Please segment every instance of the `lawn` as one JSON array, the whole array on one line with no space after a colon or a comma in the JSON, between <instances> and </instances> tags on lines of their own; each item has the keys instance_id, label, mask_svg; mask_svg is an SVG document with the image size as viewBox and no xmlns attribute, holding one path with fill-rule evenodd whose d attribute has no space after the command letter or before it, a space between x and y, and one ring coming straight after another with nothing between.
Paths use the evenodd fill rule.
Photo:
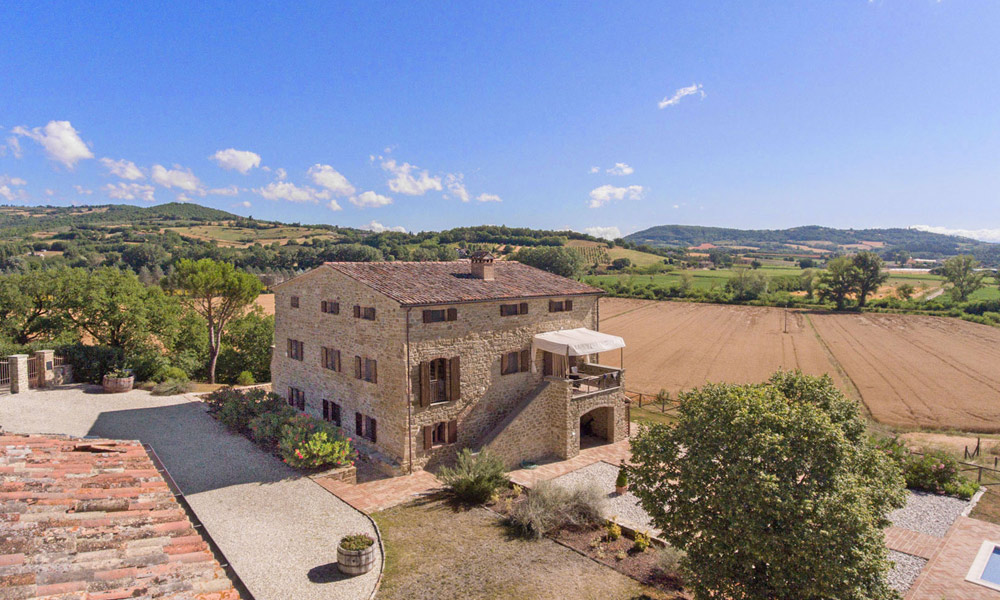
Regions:
<instances>
[{"instance_id":1,"label":"lawn","mask_svg":"<svg viewBox=\"0 0 1000 600\"><path fill-rule=\"evenodd\" d=\"M439 497L431 497L374 514L384 540L386 551L383 579L378 597L383 600L481 600L507 598L530 599L612 599L667 598L662 594L546 538L536 541L515 537L504 527L497 515L482 508L457 508Z\"/></svg>"}]
</instances>

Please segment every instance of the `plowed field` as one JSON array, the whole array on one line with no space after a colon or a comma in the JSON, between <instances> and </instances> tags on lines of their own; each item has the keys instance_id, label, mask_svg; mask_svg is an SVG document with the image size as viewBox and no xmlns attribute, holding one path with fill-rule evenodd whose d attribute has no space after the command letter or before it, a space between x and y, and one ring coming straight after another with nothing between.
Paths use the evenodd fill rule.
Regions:
<instances>
[{"instance_id":1,"label":"plowed field","mask_svg":"<svg viewBox=\"0 0 1000 600\"><path fill-rule=\"evenodd\" d=\"M650 394L664 388L673 393L711 382L744 383L762 381L777 369L799 369L808 374L829 373L847 394L861 398L875 419L893 426L1000 432L1000 330L955 319L902 315L856 314L809 314L777 308L714 305L607 298L601 301L601 330L626 338L625 359L627 389ZM618 351L601 356L602 363L618 365Z\"/></svg>"}]
</instances>

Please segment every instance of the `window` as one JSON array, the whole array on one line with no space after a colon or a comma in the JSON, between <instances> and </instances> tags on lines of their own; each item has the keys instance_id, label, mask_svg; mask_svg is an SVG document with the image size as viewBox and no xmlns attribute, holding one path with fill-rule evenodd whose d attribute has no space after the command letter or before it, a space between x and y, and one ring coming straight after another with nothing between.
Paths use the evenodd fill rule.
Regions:
<instances>
[{"instance_id":1,"label":"window","mask_svg":"<svg viewBox=\"0 0 1000 600\"><path fill-rule=\"evenodd\" d=\"M439 422L422 428L424 449L428 450L434 447L455 443L457 440L457 420Z\"/></svg>"},{"instance_id":2,"label":"window","mask_svg":"<svg viewBox=\"0 0 1000 600\"><path fill-rule=\"evenodd\" d=\"M321 359L323 368L338 372L341 372L341 360L340 351L338 350L326 347L322 347L321 352Z\"/></svg>"},{"instance_id":3,"label":"window","mask_svg":"<svg viewBox=\"0 0 1000 600\"><path fill-rule=\"evenodd\" d=\"M549 312L564 312L573 310L573 300L567 300L559 301L549 300Z\"/></svg>"},{"instance_id":4,"label":"window","mask_svg":"<svg viewBox=\"0 0 1000 600\"><path fill-rule=\"evenodd\" d=\"M290 359L302 361L304 354L304 343L296 340L288 339L288 348L287 352Z\"/></svg>"},{"instance_id":5,"label":"window","mask_svg":"<svg viewBox=\"0 0 1000 600\"><path fill-rule=\"evenodd\" d=\"M358 436L368 440L373 443L377 443L377 420L372 417L366 416L360 413L356 413L355 428L355 432Z\"/></svg>"},{"instance_id":6,"label":"window","mask_svg":"<svg viewBox=\"0 0 1000 600\"><path fill-rule=\"evenodd\" d=\"M305 392L295 387L289 387L288 399L287 401L289 405L301 411L305 410Z\"/></svg>"},{"instance_id":7,"label":"window","mask_svg":"<svg viewBox=\"0 0 1000 600\"><path fill-rule=\"evenodd\" d=\"M519 304L502 304L500 307L500 314L502 317L528 314L528 303L524 302Z\"/></svg>"},{"instance_id":8,"label":"window","mask_svg":"<svg viewBox=\"0 0 1000 600\"><path fill-rule=\"evenodd\" d=\"M329 314L339 314L340 310L339 302L324 300L321 303L321 312Z\"/></svg>"},{"instance_id":9,"label":"window","mask_svg":"<svg viewBox=\"0 0 1000 600\"><path fill-rule=\"evenodd\" d=\"M291 296L290 299L290 306L293 308L299 308L299 297L297 296Z\"/></svg>"},{"instance_id":10,"label":"window","mask_svg":"<svg viewBox=\"0 0 1000 600\"><path fill-rule=\"evenodd\" d=\"M376 312L375 307L363 307L359 305L354 305L354 317L374 321L376 317Z\"/></svg>"},{"instance_id":11,"label":"window","mask_svg":"<svg viewBox=\"0 0 1000 600\"><path fill-rule=\"evenodd\" d=\"M355 356L355 377L372 383L377 383L377 360Z\"/></svg>"},{"instance_id":12,"label":"window","mask_svg":"<svg viewBox=\"0 0 1000 600\"><path fill-rule=\"evenodd\" d=\"M427 407L434 403L454 401L460 399L461 388L460 360L458 356L450 358L438 358L420 363L419 368L419 403L421 407Z\"/></svg>"},{"instance_id":13,"label":"window","mask_svg":"<svg viewBox=\"0 0 1000 600\"><path fill-rule=\"evenodd\" d=\"M450 308L448 309L429 309L423 311L423 322L428 323L450 321L455 321L457 318L457 308Z\"/></svg>"},{"instance_id":14,"label":"window","mask_svg":"<svg viewBox=\"0 0 1000 600\"><path fill-rule=\"evenodd\" d=\"M505 375L528 371L530 366L529 364L530 358L530 350L526 349L519 351L509 352L501 355L501 374Z\"/></svg>"},{"instance_id":15,"label":"window","mask_svg":"<svg viewBox=\"0 0 1000 600\"><path fill-rule=\"evenodd\" d=\"M323 399L323 419L339 427L341 426L341 407L338 403Z\"/></svg>"}]
</instances>

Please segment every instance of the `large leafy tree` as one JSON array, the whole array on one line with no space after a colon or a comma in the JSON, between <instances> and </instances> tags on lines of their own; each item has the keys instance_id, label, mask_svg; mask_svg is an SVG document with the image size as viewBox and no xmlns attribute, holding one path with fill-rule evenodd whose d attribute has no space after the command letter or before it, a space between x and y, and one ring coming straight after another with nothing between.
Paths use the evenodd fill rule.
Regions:
<instances>
[{"instance_id":1,"label":"large leafy tree","mask_svg":"<svg viewBox=\"0 0 1000 600\"><path fill-rule=\"evenodd\" d=\"M946 281L952 285L951 294L956 301L965 301L974 292L984 286L984 280L987 274L985 271L978 270L981 264L971 255L959 255L946 260L942 266L936 271L944 277Z\"/></svg>"},{"instance_id":2,"label":"large leafy tree","mask_svg":"<svg viewBox=\"0 0 1000 600\"><path fill-rule=\"evenodd\" d=\"M182 259L168 279L168 286L177 292L182 302L204 318L208 327L209 355L208 374L210 383L215 383L216 365L221 347L223 330L232 319L243 314L264 288L258 278L235 268L232 264L206 259L194 260Z\"/></svg>"},{"instance_id":3,"label":"large leafy tree","mask_svg":"<svg viewBox=\"0 0 1000 600\"><path fill-rule=\"evenodd\" d=\"M884 263L881 257L874 252L865 251L857 253L851 260L856 270L856 294L859 308L864 307L870 294L876 292L883 283L889 279L889 273L883 270Z\"/></svg>"},{"instance_id":4,"label":"large leafy tree","mask_svg":"<svg viewBox=\"0 0 1000 600\"><path fill-rule=\"evenodd\" d=\"M56 337L63 328L62 313L58 310L60 279L68 269L58 269L42 270L38 269L8 275L0 276L0 335L19 345L28 344L36 340Z\"/></svg>"},{"instance_id":5,"label":"large leafy tree","mask_svg":"<svg viewBox=\"0 0 1000 600\"><path fill-rule=\"evenodd\" d=\"M829 261L826 269L818 278L818 295L821 300L834 300L837 310L844 310L848 296L858 293L858 269L850 258L840 257Z\"/></svg>"},{"instance_id":6,"label":"large leafy tree","mask_svg":"<svg viewBox=\"0 0 1000 600\"><path fill-rule=\"evenodd\" d=\"M800 600L879 600L897 597L885 581L889 565L882 529L889 524L887 514L905 503L904 481L897 465L873 445L856 402L843 397L829 377L815 378L796 373L777 373L765 384L739 385L709 385L681 396L678 422L646 428L632 442L632 465L627 468L633 491L670 543L685 551L690 587L697 599L774 600L793 598Z\"/></svg>"},{"instance_id":7,"label":"large leafy tree","mask_svg":"<svg viewBox=\"0 0 1000 600\"><path fill-rule=\"evenodd\" d=\"M583 266L581 256L569 248L561 247L523 247L513 255L512 259L537 268L565 277L571 277L577 274Z\"/></svg>"}]
</instances>

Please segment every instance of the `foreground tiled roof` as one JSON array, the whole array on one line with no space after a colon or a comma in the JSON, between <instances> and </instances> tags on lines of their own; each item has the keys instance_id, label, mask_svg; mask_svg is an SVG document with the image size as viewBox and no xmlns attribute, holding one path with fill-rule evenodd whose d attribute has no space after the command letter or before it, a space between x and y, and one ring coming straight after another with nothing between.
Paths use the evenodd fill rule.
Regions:
<instances>
[{"instance_id":1,"label":"foreground tiled roof","mask_svg":"<svg viewBox=\"0 0 1000 600\"><path fill-rule=\"evenodd\" d=\"M486 281L472 277L469 260L443 262L330 262L326 265L369 286L404 305L439 304L521 298L600 294L603 290L513 261L495 261L495 280Z\"/></svg>"},{"instance_id":2,"label":"foreground tiled roof","mask_svg":"<svg viewBox=\"0 0 1000 600\"><path fill-rule=\"evenodd\" d=\"M87 600L130 598L236 600L240 597L139 442L81 439L64 437L0 435L0 598L59 598Z\"/></svg>"}]
</instances>

